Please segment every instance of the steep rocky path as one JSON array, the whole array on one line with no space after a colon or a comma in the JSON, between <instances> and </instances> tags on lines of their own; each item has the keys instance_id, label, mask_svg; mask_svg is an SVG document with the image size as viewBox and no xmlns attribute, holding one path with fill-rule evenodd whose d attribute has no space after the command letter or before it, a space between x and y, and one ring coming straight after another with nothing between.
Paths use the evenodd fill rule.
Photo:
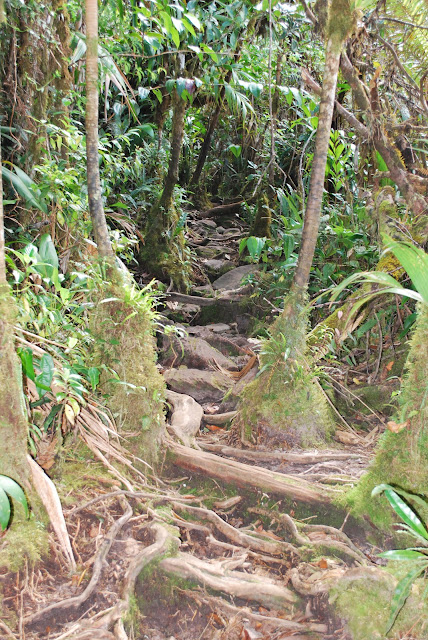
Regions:
<instances>
[{"instance_id":1,"label":"steep rocky path","mask_svg":"<svg viewBox=\"0 0 428 640\"><path fill-rule=\"evenodd\" d=\"M125 477L110 463L108 449L103 462L120 481L102 479L107 489L100 495L98 478L91 492L85 483L84 499L64 512L79 570L72 578L58 548L51 562L54 577L28 570L19 589L11 584L3 592L6 600L21 597L20 627L28 640L37 638L63 640L282 640L287 638L321 640L353 640L338 605L333 609L328 600L336 587L336 602L362 580L382 583L382 590L392 596L396 583L379 572L375 550L367 543L364 532L337 501L344 488L354 486L370 460L371 441L344 430L339 432L355 438L352 446L335 441L334 446L320 450L274 450L265 442L244 442L234 422L242 389L257 375L260 341L248 336L253 322L250 298L259 266L240 264L238 248L246 227L236 216L218 221L207 219L190 223L189 237L197 252L200 282L188 296L170 291L165 313L174 330L163 335L159 360L168 386L169 436L161 477L144 482L140 473ZM9 627L0 626L10 638Z\"/></svg>"}]
</instances>

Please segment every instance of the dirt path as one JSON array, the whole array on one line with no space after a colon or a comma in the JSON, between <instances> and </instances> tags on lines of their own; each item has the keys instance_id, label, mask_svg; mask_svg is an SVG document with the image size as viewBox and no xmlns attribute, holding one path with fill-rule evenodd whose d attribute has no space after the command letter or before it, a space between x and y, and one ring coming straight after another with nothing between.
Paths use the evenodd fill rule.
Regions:
<instances>
[{"instance_id":1,"label":"dirt path","mask_svg":"<svg viewBox=\"0 0 428 640\"><path fill-rule=\"evenodd\" d=\"M53 540L55 555L39 569L28 570L13 584L4 584L3 598L19 601L21 637L50 639L169 640L282 640L286 638L345 639L350 637L328 605L329 589L350 572L376 572L374 557L361 529L335 501L344 488L355 485L370 460L370 443L362 439L350 448L337 442L335 447L321 450L275 450L242 443L240 433L232 426L242 388L257 375L259 342L246 336L253 319L241 304L251 289L242 277L257 273L257 266L239 264L238 246L245 227L236 217L218 222L208 219L190 224L190 238L199 256L200 285L188 296L171 292L166 312L177 333L164 336L159 358L168 386L170 437L162 477L144 485L136 475L127 491L120 489L120 482L103 480L106 493L99 495L99 482L84 490L85 500L64 510L79 571L70 578L68 564Z\"/></svg>"}]
</instances>

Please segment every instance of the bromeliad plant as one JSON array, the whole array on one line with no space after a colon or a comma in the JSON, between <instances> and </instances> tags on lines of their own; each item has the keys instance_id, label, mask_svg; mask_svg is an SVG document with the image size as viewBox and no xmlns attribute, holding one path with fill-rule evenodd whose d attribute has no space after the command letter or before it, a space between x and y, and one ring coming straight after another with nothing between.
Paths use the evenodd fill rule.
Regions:
<instances>
[{"instance_id":1,"label":"bromeliad plant","mask_svg":"<svg viewBox=\"0 0 428 640\"><path fill-rule=\"evenodd\" d=\"M389 560L406 562L409 568L408 572L399 582L394 593L391 611L386 633L391 629L400 611L404 605L410 593L411 587L414 581L428 570L428 530L416 513L406 502L413 501L426 510L428 504L418 496L410 494L402 490L386 484L382 484L375 487L372 492L371 497L384 493L394 510L403 522L399 531L407 533L416 540L417 546L404 549L390 550L378 555ZM424 593L428 593L428 583ZM405 502L400 496L406 500Z\"/></svg>"}]
</instances>

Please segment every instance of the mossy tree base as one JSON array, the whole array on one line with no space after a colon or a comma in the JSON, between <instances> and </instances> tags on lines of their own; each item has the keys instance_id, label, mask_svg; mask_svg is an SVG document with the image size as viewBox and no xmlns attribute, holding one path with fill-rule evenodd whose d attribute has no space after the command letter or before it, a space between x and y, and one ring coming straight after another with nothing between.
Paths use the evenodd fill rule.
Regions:
<instances>
[{"instance_id":1,"label":"mossy tree base","mask_svg":"<svg viewBox=\"0 0 428 640\"><path fill-rule=\"evenodd\" d=\"M29 470L26 458L27 450L27 432L28 426L22 386L22 374L19 359L15 351L13 324L15 313L14 303L7 285L0 285L0 292L0 469L2 474L10 477L29 490Z\"/></svg>"},{"instance_id":2,"label":"mossy tree base","mask_svg":"<svg viewBox=\"0 0 428 640\"><path fill-rule=\"evenodd\" d=\"M385 432L382 436L374 463L355 489L349 494L349 500L356 513L368 514L374 523L385 529L391 522L391 510L382 496L371 498L371 491L377 484L388 483L428 499L428 316L428 308L421 306L406 365L407 371L405 376L399 401L401 412L396 418L397 423L406 424L400 433ZM428 518L428 508L425 514L419 513L423 517Z\"/></svg>"},{"instance_id":3,"label":"mossy tree base","mask_svg":"<svg viewBox=\"0 0 428 640\"><path fill-rule=\"evenodd\" d=\"M311 372L311 362L306 346L306 336L309 311L302 294L294 292L290 294L284 305L284 312L275 322L271 329L271 336L264 346L261 357L261 374L245 388L240 405L240 422L244 439L251 439L275 448L283 446L287 448L295 445L307 447L327 442L332 431L333 423L325 396L316 379Z\"/></svg>"},{"instance_id":4,"label":"mossy tree base","mask_svg":"<svg viewBox=\"0 0 428 640\"><path fill-rule=\"evenodd\" d=\"M94 358L95 364L113 370L117 376L107 370L103 375L101 390L107 397L107 403L116 419L119 429L123 428L129 434L128 441L133 453L150 465L156 463L165 429L164 407L165 397L165 383L155 364L156 358L150 304L145 310L133 296L132 284L121 281L121 275L117 274L116 282L101 288L95 295L95 307L91 317L91 331L96 340L97 348Z\"/></svg>"}]
</instances>

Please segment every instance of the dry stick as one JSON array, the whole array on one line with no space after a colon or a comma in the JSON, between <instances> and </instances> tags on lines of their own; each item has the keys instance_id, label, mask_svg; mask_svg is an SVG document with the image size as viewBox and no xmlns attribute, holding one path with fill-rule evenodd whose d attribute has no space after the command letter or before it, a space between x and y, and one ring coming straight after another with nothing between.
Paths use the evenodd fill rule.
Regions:
<instances>
[{"instance_id":1,"label":"dry stick","mask_svg":"<svg viewBox=\"0 0 428 640\"><path fill-rule=\"evenodd\" d=\"M12 638L12 640L17 640L17 637L11 630L7 625L7 624L0 620L0 628L4 630L7 633L8 637Z\"/></svg>"},{"instance_id":2,"label":"dry stick","mask_svg":"<svg viewBox=\"0 0 428 640\"><path fill-rule=\"evenodd\" d=\"M342 460L357 459L363 457L359 454L341 453L332 452L330 453L290 453L263 451L256 451L243 449L239 449L224 445L218 444L210 444L199 441L201 448L210 451L226 456L240 458L252 461L265 462L271 462L276 461L299 465L314 464L334 460Z\"/></svg>"},{"instance_id":3,"label":"dry stick","mask_svg":"<svg viewBox=\"0 0 428 640\"><path fill-rule=\"evenodd\" d=\"M167 439L167 446L172 458L173 463L183 468L218 478L225 482L246 488L251 487L257 488L263 491L285 496L293 500L319 504L330 504L335 494L335 490L322 486L318 486L292 476L270 471L264 468L248 465L232 460L228 460L204 451L199 451L195 455L195 450Z\"/></svg>"},{"instance_id":4,"label":"dry stick","mask_svg":"<svg viewBox=\"0 0 428 640\"><path fill-rule=\"evenodd\" d=\"M28 616L25 620L26 624L37 622L47 614L60 609L76 608L83 604L92 594L100 578L105 560L112 545L119 532L128 521L132 514L132 509L128 502L124 501L126 506L125 513L117 520L114 523L104 538L97 553L93 567L93 572L90 581L84 591L78 596L72 597L53 604L32 615Z\"/></svg>"},{"instance_id":5,"label":"dry stick","mask_svg":"<svg viewBox=\"0 0 428 640\"><path fill-rule=\"evenodd\" d=\"M228 523L213 511L188 505L173 503L173 508L178 511L183 510L188 513L196 515L203 519L212 523L222 534L233 542L241 547L253 549L264 553L280 555L284 553L292 553L298 556L300 555L298 549L292 545L286 542L280 541L267 540L247 534L237 529Z\"/></svg>"},{"instance_id":6,"label":"dry stick","mask_svg":"<svg viewBox=\"0 0 428 640\"><path fill-rule=\"evenodd\" d=\"M74 515L78 512L87 508L95 503L120 496L124 496L132 498L146 498L156 500L157 502L162 501L174 501L178 502L179 500L184 499L177 496L160 496L159 494L139 491L116 490L116 491L100 495L94 498L82 505L74 508L67 513L67 517Z\"/></svg>"}]
</instances>

